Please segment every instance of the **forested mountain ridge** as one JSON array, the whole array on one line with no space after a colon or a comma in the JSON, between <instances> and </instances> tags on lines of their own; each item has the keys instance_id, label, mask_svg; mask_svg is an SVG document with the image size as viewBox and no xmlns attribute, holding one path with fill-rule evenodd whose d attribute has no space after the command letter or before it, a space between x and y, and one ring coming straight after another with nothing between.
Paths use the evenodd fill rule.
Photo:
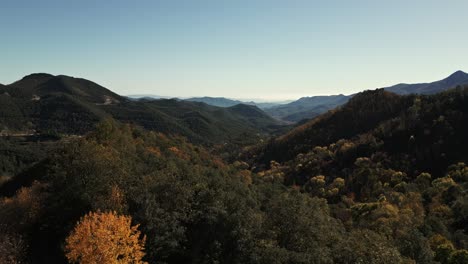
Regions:
<instances>
[{"instance_id":1,"label":"forested mountain ridge","mask_svg":"<svg viewBox=\"0 0 468 264\"><path fill-rule=\"evenodd\" d=\"M41 73L29 75L20 80L5 87L0 99L5 103L0 106L0 111L5 112L0 121L0 126L4 134L29 133L50 133L81 134L91 130L98 121L109 116L99 107L100 105L115 104L125 101L125 99L105 88L88 80L64 76L56 76Z\"/></svg>"},{"instance_id":2,"label":"forested mountain ridge","mask_svg":"<svg viewBox=\"0 0 468 264\"><path fill-rule=\"evenodd\" d=\"M82 134L91 131L98 122L106 118L111 118L140 125L146 128L162 132L181 135L198 142L213 143L222 143L234 140L246 134L252 135L273 131L281 124L258 109L250 108L250 111L238 111L228 108L220 108L191 102L179 101L169 99L146 101L132 101L88 80L60 75L56 76L41 73L28 75L22 79L7 86L0 87L0 112L3 113L0 118L0 129L5 134L25 133ZM251 116L255 116L259 120L253 120Z\"/></svg>"},{"instance_id":3,"label":"forested mountain ridge","mask_svg":"<svg viewBox=\"0 0 468 264\"><path fill-rule=\"evenodd\" d=\"M71 95L92 103L116 103L123 98L115 93L95 83L85 79L66 76L63 75L55 76L48 74L41 73L37 74L33 74L26 76L20 80L9 85L9 92L17 92L22 93L23 96L35 96L45 96L53 94L60 93Z\"/></svg>"}]
</instances>

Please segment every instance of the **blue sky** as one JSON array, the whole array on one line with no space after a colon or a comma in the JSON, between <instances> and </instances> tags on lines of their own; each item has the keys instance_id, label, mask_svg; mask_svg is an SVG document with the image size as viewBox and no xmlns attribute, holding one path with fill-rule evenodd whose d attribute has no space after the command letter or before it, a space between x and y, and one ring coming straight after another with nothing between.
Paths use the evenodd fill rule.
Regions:
<instances>
[{"instance_id":1,"label":"blue sky","mask_svg":"<svg viewBox=\"0 0 468 264\"><path fill-rule=\"evenodd\" d=\"M101 84L121 94L153 94L171 96L223 96L235 98L293 99L303 96L349 93L405 82L409 83L439 80L458 70L468 71L468 21L466 17L467 0L440 1L426 0L403 1L399 0L390 1L236 0L153 0L79 1L57 0L2 0L0 11L0 83L7 84L33 72L45 72L86 78Z\"/></svg>"}]
</instances>

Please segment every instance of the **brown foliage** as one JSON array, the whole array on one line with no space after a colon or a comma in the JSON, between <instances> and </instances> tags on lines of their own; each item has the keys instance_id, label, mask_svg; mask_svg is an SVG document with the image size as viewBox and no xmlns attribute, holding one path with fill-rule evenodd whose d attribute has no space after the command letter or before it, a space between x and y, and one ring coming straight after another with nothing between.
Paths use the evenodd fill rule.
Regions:
<instances>
[{"instance_id":1,"label":"brown foliage","mask_svg":"<svg viewBox=\"0 0 468 264\"><path fill-rule=\"evenodd\" d=\"M175 146L173 146L169 148L169 152L170 151L174 154L179 158L181 159L188 160L190 159L189 155L185 153L185 152L181 150L177 147Z\"/></svg>"},{"instance_id":2,"label":"brown foliage","mask_svg":"<svg viewBox=\"0 0 468 264\"><path fill-rule=\"evenodd\" d=\"M146 150L151 153L158 157L161 157L161 151L159 147L155 147L151 146L149 147L147 147Z\"/></svg>"},{"instance_id":3,"label":"brown foliage","mask_svg":"<svg viewBox=\"0 0 468 264\"><path fill-rule=\"evenodd\" d=\"M22 232L28 227L38 220L41 215L46 195L44 191L45 185L35 181L31 187L24 187L19 190L14 197L0 199L0 225L8 226L11 231Z\"/></svg>"},{"instance_id":4,"label":"brown foliage","mask_svg":"<svg viewBox=\"0 0 468 264\"><path fill-rule=\"evenodd\" d=\"M25 259L26 251L26 245L22 238L18 235L14 234L9 234L4 230L0 230L0 263L5 264L15 264L24 263L23 260Z\"/></svg>"},{"instance_id":5,"label":"brown foliage","mask_svg":"<svg viewBox=\"0 0 468 264\"><path fill-rule=\"evenodd\" d=\"M97 195L94 207L96 210L109 211L114 211L120 214L125 213L127 209L127 205L125 195L121 188L116 185L112 185L108 191L103 195Z\"/></svg>"}]
</instances>

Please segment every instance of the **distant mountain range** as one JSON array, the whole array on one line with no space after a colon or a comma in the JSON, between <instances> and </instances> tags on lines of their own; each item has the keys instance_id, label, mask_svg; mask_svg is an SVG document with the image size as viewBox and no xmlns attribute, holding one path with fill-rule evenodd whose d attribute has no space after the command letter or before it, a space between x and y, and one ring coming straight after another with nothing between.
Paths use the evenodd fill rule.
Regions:
<instances>
[{"instance_id":1,"label":"distant mountain range","mask_svg":"<svg viewBox=\"0 0 468 264\"><path fill-rule=\"evenodd\" d=\"M265 111L273 117L284 121L293 122L297 122L306 119L312 118L321 114L327 111L343 104L347 102L350 97L340 94L342 95L321 96L305 97L301 98L288 104L276 106L265 109Z\"/></svg>"},{"instance_id":2,"label":"distant mountain range","mask_svg":"<svg viewBox=\"0 0 468 264\"><path fill-rule=\"evenodd\" d=\"M143 99L151 100L152 99L172 99L175 97L168 96L164 96L149 94L137 94L133 95L126 95L127 98L136 100Z\"/></svg>"},{"instance_id":3,"label":"distant mountain range","mask_svg":"<svg viewBox=\"0 0 468 264\"><path fill-rule=\"evenodd\" d=\"M230 107L239 104L255 105L276 119L290 123L294 123L313 118L321 114L344 104L354 95L341 95L319 96L303 97L295 101L289 102L266 102L262 103L251 101L245 101L230 99L223 97L195 97L181 100L196 102L202 102L211 105L221 107ZM388 91L398 94L404 95L413 93L418 94L434 94L454 87L458 85L468 84L468 74L462 71L458 71L445 78L445 79L429 83L409 84L398 84L393 86L382 88ZM152 95L142 95L138 96L129 96L133 98L159 99L164 97Z\"/></svg>"},{"instance_id":4,"label":"distant mountain range","mask_svg":"<svg viewBox=\"0 0 468 264\"><path fill-rule=\"evenodd\" d=\"M242 104L224 108L212 106L202 103L170 99L134 101L119 95L102 86L88 80L61 75L57 76L42 73L29 75L20 80L9 85L0 85L0 134L7 135L35 133L44 134L82 134L92 130L97 122L106 118L113 118L122 122L135 124L150 130L184 136L195 142L208 143L218 143L242 140L254 139L257 135L271 132L281 127L280 123L255 106Z\"/></svg>"},{"instance_id":5,"label":"distant mountain range","mask_svg":"<svg viewBox=\"0 0 468 264\"><path fill-rule=\"evenodd\" d=\"M239 104L256 105L255 102L249 101L251 102L245 102L243 101L230 99L222 97L195 97L191 98L185 99L187 101L198 102L202 102L211 105L221 107L230 107Z\"/></svg>"},{"instance_id":6,"label":"distant mountain range","mask_svg":"<svg viewBox=\"0 0 468 264\"><path fill-rule=\"evenodd\" d=\"M265 102L245 101L225 98L223 97L208 97L204 96L206 97L196 97L185 99L185 100L189 101L202 102L211 105L222 107L228 107L240 104L254 105L262 109L266 109L272 107L277 106L291 102L289 101Z\"/></svg>"},{"instance_id":7,"label":"distant mountain range","mask_svg":"<svg viewBox=\"0 0 468 264\"><path fill-rule=\"evenodd\" d=\"M207 96L201 97L195 97L185 98L175 97L163 96L148 94L140 94L138 95L127 95L126 97L133 100L147 100L170 99L175 99L188 101L195 102L201 102L205 103L209 105L221 107L230 107L239 104L254 105L262 109L264 109L275 106L288 103L293 100L280 101L274 102L256 102L252 100L239 100L222 97L211 97Z\"/></svg>"},{"instance_id":8,"label":"distant mountain range","mask_svg":"<svg viewBox=\"0 0 468 264\"><path fill-rule=\"evenodd\" d=\"M273 117L284 121L293 122L298 122L304 119L311 119L329 110L346 103L353 95L333 95L329 96L322 96L304 97L288 104L275 106L264 110ZM429 83L409 84L398 84L393 86L382 88L391 92L402 95L411 94L433 94L461 85L468 84L468 74L462 71L458 71L445 78L445 79Z\"/></svg>"},{"instance_id":9,"label":"distant mountain range","mask_svg":"<svg viewBox=\"0 0 468 264\"><path fill-rule=\"evenodd\" d=\"M383 88L386 90L393 92L397 94L405 95L406 94L434 94L448 89L453 88L459 85L463 85L468 84L468 74L462 71L457 71L446 78L441 80L429 83L409 84L403 84L403 83L388 87Z\"/></svg>"}]
</instances>

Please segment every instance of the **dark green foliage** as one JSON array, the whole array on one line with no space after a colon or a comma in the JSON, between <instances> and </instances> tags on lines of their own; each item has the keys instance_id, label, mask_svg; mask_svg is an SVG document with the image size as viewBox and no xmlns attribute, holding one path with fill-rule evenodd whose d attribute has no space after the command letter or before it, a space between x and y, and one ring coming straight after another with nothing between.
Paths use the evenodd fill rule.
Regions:
<instances>
[{"instance_id":1,"label":"dark green foliage","mask_svg":"<svg viewBox=\"0 0 468 264\"><path fill-rule=\"evenodd\" d=\"M255 106L239 105L231 107L225 108L210 106L203 103L180 101L173 99L164 99L160 100L132 102L128 102L124 104L106 106L103 108L116 119L126 123L131 123L140 125L149 130L154 130L170 134L175 134L184 136L197 143L234 143L238 142L249 143L256 143L268 133L273 132L281 127L278 123Z\"/></svg>"},{"instance_id":2,"label":"dark green foliage","mask_svg":"<svg viewBox=\"0 0 468 264\"><path fill-rule=\"evenodd\" d=\"M337 245L338 250L334 256L334 263L361 263L365 264L382 263L404 263L403 258L396 248L392 246L391 242L384 237L374 232L367 230L356 229L349 233L347 237Z\"/></svg>"},{"instance_id":3,"label":"dark green foliage","mask_svg":"<svg viewBox=\"0 0 468 264\"><path fill-rule=\"evenodd\" d=\"M54 149L54 143L56 142L56 138L51 136L30 136L27 135L23 136L0 136L0 190L5 189L4 185L9 184L17 178L16 175L21 175L24 171L29 169L39 162L44 159L48 151ZM19 188L22 184L18 184Z\"/></svg>"},{"instance_id":4,"label":"dark green foliage","mask_svg":"<svg viewBox=\"0 0 468 264\"><path fill-rule=\"evenodd\" d=\"M291 191L285 192L275 191L267 200L263 201L266 213L266 218L263 226L262 239L260 244L255 246L258 247L260 263L268 263L273 255L276 258L275 263L333 263L333 245L342 238L344 230L340 224L334 219L329 216L328 207L325 200L321 200L317 198L311 198L296 191Z\"/></svg>"}]
</instances>

